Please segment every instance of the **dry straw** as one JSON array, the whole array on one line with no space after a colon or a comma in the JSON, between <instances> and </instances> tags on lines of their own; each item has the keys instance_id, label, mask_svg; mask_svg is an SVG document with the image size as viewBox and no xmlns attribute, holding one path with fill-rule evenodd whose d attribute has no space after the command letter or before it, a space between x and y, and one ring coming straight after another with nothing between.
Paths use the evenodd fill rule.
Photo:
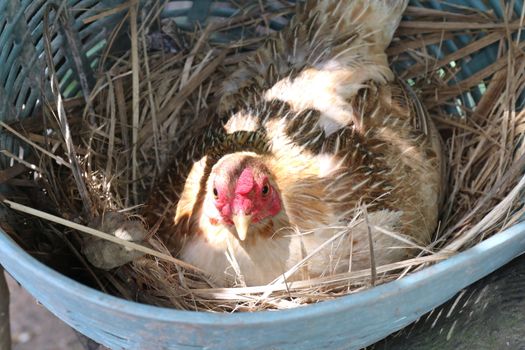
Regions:
<instances>
[{"instance_id":1,"label":"dry straw","mask_svg":"<svg viewBox=\"0 0 525 350\"><path fill-rule=\"evenodd\" d=\"M15 165L0 172L0 181L13 187L4 203L28 215L16 215L11 210L3 228L32 253L49 262L58 249L73 254L87 273L85 278L103 290L131 299L153 304L191 310L222 311L251 311L263 309L284 309L334 298L393 280L447 258L516 223L524 213L520 199L523 191L525 112L517 108L525 87L525 63L521 31L525 15L514 15L509 4L502 19L492 13L448 4L447 12L410 6L388 53L401 78L409 83L437 124L445 142L449 184L439 227L431 244L423 248L392 232L376 227L382 233L398 239L400 246L415 248L420 252L416 257L391 264L310 279L289 281L288 277L299 271L309 257L269 285L252 287L217 288L199 271L176 259L150 231L147 248L111 237L114 242L147 254L132 263L110 272L95 269L84 261L79 251L87 233L107 238L103 233L88 227L91 217L117 210L131 216L138 212L152 185L196 125L206 123L209 110L215 109L214 95L223 79L272 31L269 26L270 21L285 22L285 17L293 13L294 7L282 1L282 6L270 10L259 1L246 1L233 18L211 21L203 30L182 33L171 21L159 21L160 4L151 8L149 13L139 12L136 2L127 3L85 19L86 24L119 12L126 14L110 39L98 72L97 81L86 99L61 100L53 80L56 102L47 101L34 117L7 125L2 122L1 127L26 142L33 149L33 156L25 159L4 149L3 154L12 158ZM475 74L461 81L462 65L490 44L499 46L497 58ZM152 50L151 24L158 24L171 37L172 53ZM110 48L123 29L129 28L129 47L128 51L118 52ZM220 40L220 35L241 27L246 35L227 44ZM447 41L460 36L469 44L447 54ZM467 108L476 91L485 90L475 108ZM355 222L366 220L366 207L356 215ZM430 45L445 52L438 59L431 53ZM25 222L27 228L14 230L15 223ZM48 27L44 38L49 42L51 33ZM332 240L349 235L348 229Z\"/></svg>"}]
</instances>

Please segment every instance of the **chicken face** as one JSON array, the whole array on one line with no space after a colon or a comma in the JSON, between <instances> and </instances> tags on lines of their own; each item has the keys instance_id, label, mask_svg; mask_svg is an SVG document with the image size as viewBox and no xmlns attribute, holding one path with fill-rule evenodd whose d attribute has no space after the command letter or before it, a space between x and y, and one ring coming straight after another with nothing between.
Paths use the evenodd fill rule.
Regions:
<instances>
[{"instance_id":1,"label":"chicken face","mask_svg":"<svg viewBox=\"0 0 525 350\"><path fill-rule=\"evenodd\" d=\"M244 242L252 226L266 219L270 219L281 211L282 205L278 189L271 179L271 175L267 168L259 160L252 158L248 158L243 161L232 156L218 164L210 179L212 186L208 189L213 199L214 207L209 214L211 224L216 225L220 224L234 228L238 239Z\"/></svg>"}]
</instances>

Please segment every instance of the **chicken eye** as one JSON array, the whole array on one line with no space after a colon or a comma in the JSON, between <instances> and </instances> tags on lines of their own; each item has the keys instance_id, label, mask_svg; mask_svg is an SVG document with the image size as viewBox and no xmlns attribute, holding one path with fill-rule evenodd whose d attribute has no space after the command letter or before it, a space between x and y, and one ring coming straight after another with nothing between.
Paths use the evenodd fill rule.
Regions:
<instances>
[{"instance_id":1,"label":"chicken eye","mask_svg":"<svg viewBox=\"0 0 525 350\"><path fill-rule=\"evenodd\" d=\"M267 195L269 193L270 189L268 185L264 185L262 189L262 193L263 195Z\"/></svg>"},{"instance_id":2,"label":"chicken eye","mask_svg":"<svg viewBox=\"0 0 525 350\"><path fill-rule=\"evenodd\" d=\"M216 200L218 197L218 192L216 188L213 188L213 195Z\"/></svg>"}]
</instances>

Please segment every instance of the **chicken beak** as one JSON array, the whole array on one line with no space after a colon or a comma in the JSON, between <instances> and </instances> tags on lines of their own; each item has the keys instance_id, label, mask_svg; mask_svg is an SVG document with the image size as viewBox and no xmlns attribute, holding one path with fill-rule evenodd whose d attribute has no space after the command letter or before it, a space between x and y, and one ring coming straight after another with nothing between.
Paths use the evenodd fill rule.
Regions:
<instances>
[{"instance_id":1,"label":"chicken beak","mask_svg":"<svg viewBox=\"0 0 525 350\"><path fill-rule=\"evenodd\" d=\"M246 238L248 229L251 223L252 216L251 215L247 215L243 213L238 213L240 214L233 215L232 218L233 221L237 232L238 237L240 241L244 241Z\"/></svg>"}]
</instances>

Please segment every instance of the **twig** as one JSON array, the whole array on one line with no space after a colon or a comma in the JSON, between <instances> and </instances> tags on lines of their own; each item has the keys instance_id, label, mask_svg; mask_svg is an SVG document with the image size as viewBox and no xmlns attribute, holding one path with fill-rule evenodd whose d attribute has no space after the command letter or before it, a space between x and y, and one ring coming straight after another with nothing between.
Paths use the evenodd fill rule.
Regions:
<instances>
[{"instance_id":1,"label":"twig","mask_svg":"<svg viewBox=\"0 0 525 350\"><path fill-rule=\"evenodd\" d=\"M6 156L13 159L19 163L22 164L28 168L32 170L34 170L40 173L44 173L42 172L44 171L34 164L32 164L21 158L17 156L6 150L0 150L0 153L5 155Z\"/></svg>"},{"instance_id":2,"label":"twig","mask_svg":"<svg viewBox=\"0 0 525 350\"><path fill-rule=\"evenodd\" d=\"M369 243L370 259L371 281L371 285L375 287L377 276L376 264L375 257L374 246L372 234L370 225L368 219L368 214L366 205L363 205L362 208L364 219L365 225L366 225Z\"/></svg>"},{"instance_id":3,"label":"twig","mask_svg":"<svg viewBox=\"0 0 525 350\"><path fill-rule=\"evenodd\" d=\"M55 22L60 22L62 35L64 35L70 51L70 56L73 60L74 68L77 74L85 103L90 117L90 123L94 124L95 112L89 98L91 94L91 86L94 85L94 75L85 56L81 54L81 52L77 44L79 42L75 37L75 32L71 26L69 12L67 7L60 7L56 4L50 1L47 5L44 17L44 29L47 33L49 29L47 21L47 18L52 8L56 14ZM54 65L49 63L54 61L48 61L48 66Z\"/></svg>"},{"instance_id":4,"label":"twig","mask_svg":"<svg viewBox=\"0 0 525 350\"><path fill-rule=\"evenodd\" d=\"M83 203L83 210L86 218L91 219L93 216L93 205L83 178L81 166L78 161L77 156L67 118L60 89L60 85L57 78L54 66L52 50L50 41L49 26L49 16L52 6L48 6L44 14L43 22L44 34L43 38L50 79L51 79L51 88L57 99L58 123L66 146L66 150L76 184Z\"/></svg>"},{"instance_id":5,"label":"twig","mask_svg":"<svg viewBox=\"0 0 525 350\"><path fill-rule=\"evenodd\" d=\"M188 270L204 274L205 272L183 261L166 254L157 251L133 242L127 241L103 232L62 218L12 201L5 199L2 201L12 209L41 218L76 230L87 233L93 236L118 244L130 249L154 256L158 258L178 265Z\"/></svg>"},{"instance_id":6,"label":"twig","mask_svg":"<svg viewBox=\"0 0 525 350\"><path fill-rule=\"evenodd\" d=\"M2 121L0 121L0 126L1 126L19 138L39 151L55 160L57 164L66 166L67 167L71 169L72 169L72 165L71 164L66 162L63 158L59 157L43 148L34 142L25 137L21 134Z\"/></svg>"},{"instance_id":7,"label":"twig","mask_svg":"<svg viewBox=\"0 0 525 350\"><path fill-rule=\"evenodd\" d=\"M133 1L129 9L129 14L131 37L131 54L132 76L132 193L134 200L134 204L138 203L137 180L138 163L137 156L139 129L140 103L139 78L139 63L138 44L137 21L138 1Z\"/></svg>"},{"instance_id":8,"label":"twig","mask_svg":"<svg viewBox=\"0 0 525 350\"><path fill-rule=\"evenodd\" d=\"M129 2L124 3L114 7L107 10L105 10L95 15L83 19L83 24L87 24L98 21L100 19L110 16L127 9L131 6Z\"/></svg>"}]
</instances>

